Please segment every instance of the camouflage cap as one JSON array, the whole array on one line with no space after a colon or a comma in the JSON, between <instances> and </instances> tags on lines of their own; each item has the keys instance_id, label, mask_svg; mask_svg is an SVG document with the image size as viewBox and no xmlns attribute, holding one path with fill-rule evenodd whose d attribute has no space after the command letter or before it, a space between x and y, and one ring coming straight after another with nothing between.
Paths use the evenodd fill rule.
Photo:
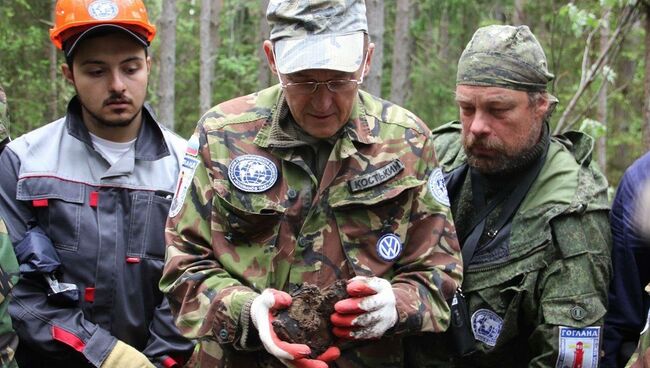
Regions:
<instances>
[{"instance_id":1,"label":"camouflage cap","mask_svg":"<svg viewBox=\"0 0 650 368\"><path fill-rule=\"evenodd\" d=\"M554 79L554 75L547 70L547 60L544 52L540 44L527 26L492 25L480 28L475 33L463 52L458 64L457 85L493 86L526 91L545 91L548 82Z\"/></svg>"},{"instance_id":2,"label":"camouflage cap","mask_svg":"<svg viewBox=\"0 0 650 368\"><path fill-rule=\"evenodd\" d=\"M363 59L364 34L368 31L367 25L365 0L270 0L267 10L267 19L271 28L270 40L274 42L274 52L278 69L283 75L307 69L328 69L354 73L361 66Z\"/></svg>"}]
</instances>

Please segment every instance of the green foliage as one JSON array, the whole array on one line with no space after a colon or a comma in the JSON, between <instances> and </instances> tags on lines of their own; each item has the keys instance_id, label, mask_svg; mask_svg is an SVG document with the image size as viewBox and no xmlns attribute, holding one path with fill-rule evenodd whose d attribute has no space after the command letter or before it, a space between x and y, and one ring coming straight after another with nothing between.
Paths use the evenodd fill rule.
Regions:
<instances>
[{"instance_id":1,"label":"green foliage","mask_svg":"<svg viewBox=\"0 0 650 368\"><path fill-rule=\"evenodd\" d=\"M607 127L602 123L596 120L587 118L583 120L578 130L582 132L587 133L595 139L605 136L607 132Z\"/></svg>"}]
</instances>

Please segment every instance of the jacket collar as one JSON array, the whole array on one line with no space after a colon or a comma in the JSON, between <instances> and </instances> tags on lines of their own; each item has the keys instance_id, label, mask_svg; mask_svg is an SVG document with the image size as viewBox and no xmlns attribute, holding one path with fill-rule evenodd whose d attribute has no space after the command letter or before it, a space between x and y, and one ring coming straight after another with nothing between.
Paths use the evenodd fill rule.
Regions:
<instances>
[{"instance_id":1,"label":"jacket collar","mask_svg":"<svg viewBox=\"0 0 650 368\"><path fill-rule=\"evenodd\" d=\"M342 128L343 132L342 137L348 136L350 140L366 144L371 144L381 142L378 132L370 127L365 109L362 100L363 96L360 92L356 97L356 101L348 121ZM266 124L261 128L256 137L255 142L261 147L267 148L270 147L269 138L274 122L284 119L292 119L291 114L286 101L284 97L284 93L281 89L280 84L274 87L277 93L277 99L275 104L271 110L271 115Z\"/></svg>"},{"instance_id":2,"label":"jacket collar","mask_svg":"<svg viewBox=\"0 0 650 368\"><path fill-rule=\"evenodd\" d=\"M152 110L148 103L145 103L142 110L142 115L143 121L136 140L135 149L135 159L150 161L154 161L170 155L170 151L164 138L163 131ZM66 121L66 126L69 134L92 148L93 146L90 135L88 130L82 119L80 99L76 96L70 100L67 108Z\"/></svg>"}]
</instances>

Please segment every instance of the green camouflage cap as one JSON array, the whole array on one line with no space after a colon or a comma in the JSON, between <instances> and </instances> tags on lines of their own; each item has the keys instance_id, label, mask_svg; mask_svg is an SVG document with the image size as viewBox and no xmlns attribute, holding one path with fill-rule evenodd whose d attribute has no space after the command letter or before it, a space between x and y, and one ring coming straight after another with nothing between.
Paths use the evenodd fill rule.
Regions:
<instances>
[{"instance_id":1,"label":"green camouflage cap","mask_svg":"<svg viewBox=\"0 0 650 368\"><path fill-rule=\"evenodd\" d=\"M368 33L365 0L270 0L267 10L267 19L271 28L270 40L274 42L274 51L278 70L285 75L307 69L327 69L348 72L353 72L359 69L363 61L364 33Z\"/></svg>"},{"instance_id":2,"label":"green camouflage cap","mask_svg":"<svg viewBox=\"0 0 650 368\"><path fill-rule=\"evenodd\" d=\"M527 26L492 25L480 28L475 33L463 52L458 64L457 85L493 86L519 90L537 92L546 90L547 83L555 77L547 70L547 60L544 52L540 44Z\"/></svg>"}]
</instances>

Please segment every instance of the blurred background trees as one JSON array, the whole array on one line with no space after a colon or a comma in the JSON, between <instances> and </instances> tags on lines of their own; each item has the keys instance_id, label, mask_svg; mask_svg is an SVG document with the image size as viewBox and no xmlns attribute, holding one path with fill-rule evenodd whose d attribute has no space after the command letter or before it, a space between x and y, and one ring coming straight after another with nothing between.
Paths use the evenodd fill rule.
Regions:
<instances>
[{"instance_id":1,"label":"blurred background trees","mask_svg":"<svg viewBox=\"0 0 650 368\"><path fill-rule=\"evenodd\" d=\"M528 24L546 50L550 70L557 76L549 91L561 100L552 120L553 131L585 130L597 138L594 155L613 186L617 184L624 169L650 147L650 3L645 0L584 0L575 2L554 0L531 1L527 0L367 0L371 36L377 47L371 73L364 84L364 88L382 97L404 105L425 120L432 128L457 118L457 109L454 103L456 64L462 50L478 27L493 24ZM164 123L184 137L189 137L202 113L210 106L237 96L250 93L278 81L269 73L260 45L270 32L263 16L268 0L145 0L152 20L158 27L158 34L151 48L153 65L148 97ZM0 8L0 82L8 94L12 136L17 136L62 116L67 100L75 93L60 76L60 64L64 62L62 55L49 41L48 30L51 26L54 0L5 0Z\"/></svg>"}]
</instances>

